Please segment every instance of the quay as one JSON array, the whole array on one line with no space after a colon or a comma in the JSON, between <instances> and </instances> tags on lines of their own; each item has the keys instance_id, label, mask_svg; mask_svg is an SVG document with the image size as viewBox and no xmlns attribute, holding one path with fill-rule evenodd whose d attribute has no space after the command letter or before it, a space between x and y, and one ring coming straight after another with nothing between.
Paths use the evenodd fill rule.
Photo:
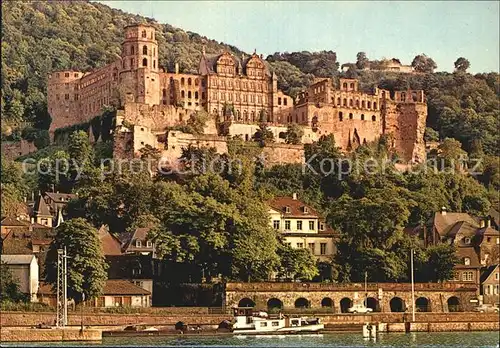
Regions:
<instances>
[{"instance_id":1,"label":"quay","mask_svg":"<svg viewBox=\"0 0 500 348\"><path fill-rule=\"evenodd\" d=\"M76 327L54 328L41 329L37 328L15 327L1 327L1 342L73 342L77 341L82 342L98 342L102 341L102 330L96 329L85 329L83 331Z\"/></svg>"}]
</instances>

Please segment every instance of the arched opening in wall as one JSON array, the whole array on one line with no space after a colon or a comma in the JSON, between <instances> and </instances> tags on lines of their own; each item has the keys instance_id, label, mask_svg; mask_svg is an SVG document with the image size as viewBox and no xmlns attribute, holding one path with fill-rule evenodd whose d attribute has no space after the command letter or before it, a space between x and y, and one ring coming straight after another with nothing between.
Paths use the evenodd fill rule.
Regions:
<instances>
[{"instance_id":1,"label":"arched opening in wall","mask_svg":"<svg viewBox=\"0 0 500 348\"><path fill-rule=\"evenodd\" d=\"M188 91L188 98L191 98L192 96L192 95L191 91Z\"/></svg>"},{"instance_id":2,"label":"arched opening in wall","mask_svg":"<svg viewBox=\"0 0 500 348\"><path fill-rule=\"evenodd\" d=\"M183 89L181 92L181 98L184 98L185 96L185 92Z\"/></svg>"},{"instance_id":3,"label":"arched opening in wall","mask_svg":"<svg viewBox=\"0 0 500 348\"><path fill-rule=\"evenodd\" d=\"M142 65L143 67L147 67L147 58L144 58L142 61Z\"/></svg>"},{"instance_id":4,"label":"arched opening in wall","mask_svg":"<svg viewBox=\"0 0 500 348\"><path fill-rule=\"evenodd\" d=\"M199 85L199 80L197 77L194 81L194 85L197 86Z\"/></svg>"},{"instance_id":5,"label":"arched opening in wall","mask_svg":"<svg viewBox=\"0 0 500 348\"><path fill-rule=\"evenodd\" d=\"M143 55L147 55L148 53L148 49L146 45L144 45L143 48Z\"/></svg>"},{"instance_id":6,"label":"arched opening in wall","mask_svg":"<svg viewBox=\"0 0 500 348\"><path fill-rule=\"evenodd\" d=\"M451 296L447 301L448 311L451 312L462 312L459 299L455 296Z\"/></svg>"},{"instance_id":7,"label":"arched opening in wall","mask_svg":"<svg viewBox=\"0 0 500 348\"><path fill-rule=\"evenodd\" d=\"M130 68L133 69L134 68L135 62L134 58L131 58L130 61Z\"/></svg>"},{"instance_id":8,"label":"arched opening in wall","mask_svg":"<svg viewBox=\"0 0 500 348\"><path fill-rule=\"evenodd\" d=\"M343 83L343 89L347 90L347 83Z\"/></svg>"},{"instance_id":9,"label":"arched opening in wall","mask_svg":"<svg viewBox=\"0 0 500 348\"><path fill-rule=\"evenodd\" d=\"M244 110L243 113L243 121L246 121L244 122L248 121L248 114L247 110Z\"/></svg>"},{"instance_id":10,"label":"arched opening in wall","mask_svg":"<svg viewBox=\"0 0 500 348\"><path fill-rule=\"evenodd\" d=\"M356 107L359 108L360 104L359 100L356 100Z\"/></svg>"},{"instance_id":11,"label":"arched opening in wall","mask_svg":"<svg viewBox=\"0 0 500 348\"><path fill-rule=\"evenodd\" d=\"M371 107L371 103L369 100L367 103L367 108L370 109Z\"/></svg>"},{"instance_id":12,"label":"arched opening in wall","mask_svg":"<svg viewBox=\"0 0 500 348\"><path fill-rule=\"evenodd\" d=\"M286 139L286 132L280 132L279 134L279 138L282 139Z\"/></svg>"},{"instance_id":13,"label":"arched opening in wall","mask_svg":"<svg viewBox=\"0 0 500 348\"><path fill-rule=\"evenodd\" d=\"M166 98L167 94L167 90L165 88L164 90L163 88L162 93L163 98Z\"/></svg>"},{"instance_id":14,"label":"arched opening in wall","mask_svg":"<svg viewBox=\"0 0 500 348\"><path fill-rule=\"evenodd\" d=\"M339 121L343 121L343 112L339 111L338 117L339 115Z\"/></svg>"},{"instance_id":15,"label":"arched opening in wall","mask_svg":"<svg viewBox=\"0 0 500 348\"><path fill-rule=\"evenodd\" d=\"M142 32L142 38L146 38L147 36L146 32L144 29Z\"/></svg>"},{"instance_id":16,"label":"arched opening in wall","mask_svg":"<svg viewBox=\"0 0 500 348\"><path fill-rule=\"evenodd\" d=\"M351 113L349 113L349 119L352 120L353 118L353 114Z\"/></svg>"},{"instance_id":17,"label":"arched opening in wall","mask_svg":"<svg viewBox=\"0 0 500 348\"><path fill-rule=\"evenodd\" d=\"M135 47L133 46L130 47L131 55L134 55L135 53Z\"/></svg>"},{"instance_id":18,"label":"arched opening in wall","mask_svg":"<svg viewBox=\"0 0 500 348\"><path fill-rule=\"evenodd\" d=\"M351 83L350 86L351 89L354 89L354 83Z\"/></svg>"},{"instance_id":19,"label":"arched opening in wall","mask_svg":"<svg viewBox=\"0 0 500 348\"><path fill-rule=\"evenodd\" d=\"M379 301L375 298L371 297L367 297L364 302L364 303L367 308L371 308L373 311L374 312L380 312L380 308Z\"/></svg>"},{"instance_id":20,"label":"arched opening in wall","mask_svg":"<svg viewBox=\"0 0 500 348\"><path fill-rule=\"evenodd\" d=\"M352 108L353 105L353 99L350 99L349 104Z\"/></svg>"},{"instance_id":21,"label":"arched opening in wall","mask_svg":"<svg viewBox=\"0 0 500 348\"><path fill-rule=\"evenodd\" d=\"M395 297L390 300L390 306L391 312L404 312L405 310L405 306L404 302L401 298L397 297Z\"/></svg>"},{"instance_id":22,"label":"arched opening in wall","mask_svg":"<svg viewBox=\"0 0 500 348\"><path fill-rule=\"evenodd\" d=\"M361 103L361 107L364 108L365 108L365 103L364 99Z\"/></svg>"},{"instance_id":23,"label":"arched opening in wall","mask_svg":"<svg viewBox=\"0 0 500 348\"><path fill-rule=\"evenodd\" d=\"M334 307L334 303L332 299L327 297L328 298L324 298L321 302L321 306L324 308L332 308Z\"/></svg>"},{"instance_id":24,"label":"arched opening in wall","mask_svg":"<svg viewBox=\"0 0 500 348\"><path fill-rule=\"evenodd\" d=\"M153 60L153 68L156 68L156 62L157 61Z\"/></svg>"},{"instance_id":25,"label":"arched opening in wall","mask_svg":"<svg viewBox=\"0 0 500 348\"><path fill-rule=\"evenodd\" d=\"M340 107L341 103L341 99L339 96L337 99L337 105L339 105Z\"/></svg>"},{"instance_id":26,"label":"arched opening in wall","mask_svg":"<svg viewBox=\"0 0 500 348\"><path fill-rule=\"evenodd\" d=\"M373 107L376 111L377 109L377 104L375 101L373 104Z\"/></svg>"},{"instance_id":27,"label":"arched opening in wall","mask_svg":"<svg viewBox=\"0 0 500 348\"><path fill-rule=\"evenodd\" d=\"M415 303L416 309L416 311L421 312L430 312L430 304L429 300L425 297L421 297L417 298Z\"/></svg>"},{"instance_id":28,"label":"arched opening in wall","mask_svg":"<svg viewBox=\"0 0 500 348\"><path fill-rule=\"evenodd\" d=\"M254 122L255 122L255 111L251 111L251 121Z\"/></svg>"},{"instance_id":29,"label":"arched opening in wall","mask_svg":"<svg viewBox=\"0 0 500 348\"><path fill-rule=\"evenodd\" d=\"M361 120L365 120L365 115L363 114L361 114Z\"/></svg>"},{"instance_id":30,"label":"arched opening in wall","mask_svg":"<svg viewBox=\"0 0 500 348\"><path fill-rule=\"evenodd\" d=\"M282 301L277 298L272 298L267 301L267 306L268 310L277 309L283 309L283 305Z\"/></svg>"},{"instance_id":31,"label":"arched opening in wall","mask_svg":"<svg viewBox=\"0 0 500 348\"><path fill-rule=\"evenodd\" d=\"M197 91L195 91L195 99L198 99L199 95Z\"/></svg>"},{"instance_id":32,"label":"arched opening in wall","mask_svg":"<svg viewBox=\"0 0 500 348\"><path fill-rule=\"evenodd\" d=\"M305 298L298 298L295 302L295 308L309 308L310 306L310 302Z\"/></svg>"},{"instance_id":33,"label":"arched opening in wall","mask_svg":"<svg viewBox=\"0 0 500 348\"><path fill-rule=\"evenodd\" d=\"M192 84L192 79L190 78L188 78L188 85L191 86Z\"/></svg>"},{"instance_id":34,"label":"arched opening in wall","mask_svg":"<svg viewBox=\"0 0 500 348\"><path fill-rule=\"evenodd\" d=\"M238 121L241 120L241 115L240 110L237 110L236 112L236 116Z\"/></svg>"},{"instance_id":35,"label":"arched opening in wall","mask_svg":"<svg viewBox=\"0 0 500 348\"><path fill-rule=\"evenodd\" d=\"M347 100L345 97L343 100L343 105L346 106L347 106Z\"/></svg>"},{"instance_id":36,"label":"arched opening in wall","mask_svg":"<svg viewBox=\"0 0 500 348\"><path fill-rule=\"evenodd\" d=\"M376 116L374 115L372 115L372 121L376 121Z\"/></svg>"},{"instance_id":37,"label":"arched opening in wall","mask_svg":"<svg viewBox=\"0 0 500 348\"><path fill-rule=\"evenodd\" d=\"M183 78L181 78L181 86L184 86L185 82L185 79Z\"/></svg>"},{"instance_id":38,"label":"arched opening in wall","mask_svg":"<svg viewBox=\"0 0 500 348\"><path fill-rule=\"evenodd\" d=\"M238 307L255 307L255 302L248 298L244 298L240 300L238 304Z\"/></svg>"},{"instance_id":39,"label":"arched opening in wall","mask_svg":"<svg viewBox=\"0 0 500 348\"><path fill-rule=\"evenodd\" d=\"M340 304L341 313L348 313L348 309L352 307L352 301L351 299L346 297L341 299Z\"/></svg>"}]
</instances>

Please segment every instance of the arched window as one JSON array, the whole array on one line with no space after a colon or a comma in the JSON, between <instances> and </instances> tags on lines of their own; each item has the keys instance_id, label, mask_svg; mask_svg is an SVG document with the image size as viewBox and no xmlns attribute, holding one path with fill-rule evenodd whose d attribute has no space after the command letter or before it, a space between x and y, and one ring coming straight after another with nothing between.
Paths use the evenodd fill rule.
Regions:
<instances>
[{"instance_id":1,"label":"arched window","mask_svg":"<svg viewBox=\"0 0 500 348\"><path fill-rule=\"evenodd\" d=\"M361 103L361 107L364 108L365 108L365 103L364 99Z\"/></svg>"},{"instance_id":2,"label":"arched window","mask_svg":"<svg viewBox=\"0 0 500 348\"><path fill-rule=\"evenodd\" d=\"M255 120L255 111L251 111L251 119L253 123Z\"/></svg>"},{"instance_id":3,"label":"arched window","mask_svg":"<svg viewBox=\"0 0 500 348\"><path fill-rule=\"evenodd\" d=\"M341 99L339 96L337 99L337 105L339 105L340 107L341 103Z\"/></svg>"},{"instance_id":4,"label":"arched window","mask_svg":"<svg viewBox=\"0 0 500 348\"><path fill-rule=\"evenodd\" d=\"M143 55L147 55L148 53L148 49L146 45L144 45L143 48Z\"/></svg>"},{"instance_id":5,"label":"arched window","mask_svg":"<svg viewBox=\"0 0 500 348\"><path fill-rule=\"evenodd\" d=\"M184 98L185 97L185 93L183 89L181 92L181 98Z\"/></svg>"},{"instance_id":6,"label":"arched window","mask_svg":"<svg viewBox=\"0 0 500 348\"><path fill-rule=\"evenodd\" d=\"M376 116L374 115L372 115L372 121L376 121Z\"/></svg>"},{"instance_id":7,"label":"arched window","mask_svg":"<svg viewBox=\"0 0 500 348\"><path fill-rule=\"evenodd\" d=\"M418 297L415 302L416 306L416 310L419 312L430 312L430 303L428 298L424 297Z\"/></svg>"},{"instance_id":8,"label":"arched window","mask_svg":"<svg viewBox=\"0 0 500 348\"><path fill-rule=\"evenodd\" d=\"M133 46L131 46L131 55L134 55L135 53L135 47Z\"/></svg>"},{"instance_id":9,"label":"arched window","mask_svg":"<svg viewBox=\"0 0 500 348\"><path fill-rule=\"evenodd\" d=\"M349 113L349 119L352 120L353 118L353 114L351 113Z\"/></svg>"},{"instance_id":10,"label":"arched window","mask_svg":"<svg viewBox=\"0 0 500 348\"><path fill-rule=\"evenodd\" d=\"M354 83L351 83L350 86L351 89L354 89Z\"/></svg>"},{"instance_id":11,"label":"arched window","mask_svg":"<svg viewBox=\"0 0 500 348\"><path fill-rule=\"evenodd\" d=\"M142 66L147 67L147 58L144 58L142 62Z\"/></svg>"},{"instance_id":12,"label":"arched window","mask_svg":"<svg viewBox=\"0 0 500 348\"><path fill-rule=\"evenodd\" d=\"M283 304L282 301L276 298L272 298L268 300L267 303L268 310L270 310L276 308L281 309L283 308Z\"/></svg>"},{"instance_id":13,"label":"arched window","mask_svg":"<svg viewBox=\"0 0 500 348\"><path fill-rule=\"evenodd\" d=\"M310 306L310 302L305 298L298 298L295 302L295 308L309 308Z\"/></svg>"},{"instance_id":14,"label":"arched window","mask_svg":"<svg viewBox=\"0 0 500 348\"><path fill-rule=\"evenodd\" d=\"M218 115L218 110L219 109L215 108L213 110L214 115Z\"/></svg>"},{"instance_id":15,"label":"arched window","mask_svg":"<svg viewBox=\"0 0 500 348\"><path fill-rule=\"evenodd\" d=\"M341 313L348 313L348 309L351 308L353 303L351 299L346 297L347 298L342 298L340 302Z\"/></svg>"},{"instance_id":16,"label":"arched window","mask_svg":"<svg viewBox=\"0 0 500 348\"><path fill-rule=\"evenodd\" d=\"M156 68L156 62L157 61L153 60L153 68Z\"/></svg>"},{"instance_id":17,"label":"arched window","mask_svg":"<svg viewBox=\"0 0 500 348\"><path fill-rule=\"evenodd\" d=\"M199 80L197 77L194 81L194 85L197 86L199 85Z\"/></svg>"},{"instance_id":18,"label":"arched window","mask_svg":"<svg viewBox=\"0 0 500 348\"><path fill-rule=\"evenodd\" d=\"M192 84L192 79L190 78L188 78L188 85L191 86Z\"/></svg>"},{"instance_id":19,"label":"arched window","mask_svg":"<svg viewBox=\"0 0 500 348\"><path fill-rule=\"evenodd\" d=\"M192 96L192 95L191 91L188 91L188 98L191 98Z\"/></svg>"},{"instance_id":20,"label":"arched window","mask_svg":"<svg viewBox=\"0 0 500 348\"><path fill-rule=\"evenodd\" d=\"M353 101L354 100L350 99L349 104L352 108L353 105Z\"/></svg>"},{"instance_id":21,"label":"arched window","mask_svg":"<svg viewBox=\"0 0 500 348\"><path fill-rule=\"evenodd\" d=\"M405 310L405 306L404 302L401 298L397 297L395 297L390 300L390 306L391 312L404 312Z\"/></svg>"},{"instance_id":22,"label":"arched window","mask_svg":"<svg viewBox=\"0 0 500 348\"><path fill-rule=\"evenodd\" d=\"M343 88L346 89L347 89L347 83L343 83Z\"/></svg>"},{"instance_id":23,"label":"arched window","mask_svg":"<svg viewBox=\"0 0 500 348\"><path fill-rule=\"evenodd\" d=\"M322 302L321 300L321 305L323 308L327 307L325 308L333 308L334 304L333 305L333 300L331 298L325 297L327 298L323 298Z\"/></svg>"},{"instance_id":24,"label":"arched window","mask_svg":"<svg viewBox=\"0 0 500 348\"><path fill-rule=\"evenodd\" d=\"M356 100L356 106L358 109L360 105L359 100Z\"/></svg>"},{"instance_id":25,"label":"arched window","mask_svg":"<svg viewBox=\"0 0 500 348\"><path fill-rule=\"evenodd\" d=\"M370 109L371 107L371 103L369 100L367 103L367 108Z\"/></svg>"},{"instance_id":26,"label":"arched window","mask_svg":"<svg viewBox=\"0 0 500 348\"><path fill-rule=\"evenodd\" d=\"M450 312L457 312L461 311L460 302L458 298L459 297L453 296L447 300L448 310Z\"/></svg>"},{"instance_id":27,"label":"arched window","mask_svg":"<svg viewBox=\"0 0 500 348\"><path fill-rule=\"evenodd\" d=\"M147 37L146 30L143 30L142 33L142 38L146 38Z\"/></svg>"},{"instance_id":28,"label":"arched window","mask_svg":"<svg viewBox=\"0 0 500 348\"><path fill-rule=\"evenodd\" d=\"M470 258L466 257L464 259L464 265L470 265Z\"/></svg>"},{"instance_id":29,"label":"arched window","mask_svg":"<svg viewBox=\"0 0 500 348\"><path fill-rule=\"evenodd\" d=\"M183 78L181 78L181 86L184 86L185 82L185 79Z\"/></svg>"},{"instance_id":30,"label":"arched window","mask_svg":"<svg viewBox=\"0 0 500 348\"><path fill-rule=\"evenodd\" d=\"M195 99L198 99L199 96L197 91L195 91Z\"/></svg>"},{"instance_id":31,"label":"arched window","mask_svg":"<svg viewBox=\"0 0 500 348\"><path fill-rule=\"evenodd\" d=\"M343 112L340 111L338 115L339 115L339 121L343 121Z\"/></svg>"},{"instance_id":32,"label":"arched window","mask_svg":"<svg viewBox=\"0 0 500 348\"><path fill-rule=\"evenodd\" d=\"M343 103L344 106L347 106L347 100L348 99L344 98Z\"/></svg>"},{"instance_id":33,"label":"arched window","mask_svg":"<svg viewBox=\"0 0 500 348\"><path fill-rule=\"evenodd\" d=\"M365 118L364 114L361 114L361 120L365 120Z\"/></svg>"},{"instance_id":34,"label":"arched window","mask_svg":"<svg viewBox=\"0 0 500 348\"><path fill-rule=\"evenodd\" d=\"M373 107L376 111L377 109L377 104L375 101L373 104Z\"/></svg>"},{"instance_id":35,"label":"arched window","mask_svg":"<svg viewBox=\"0 0 500 348\"><path fill-rule=\"evenodd\" d=\"M248 114L247 110L244 110L243 113L243 119L244 121L248 121Z\"/></svg>"},{"instance_id":36,"label":"arched window","mask_svg":"<svg viewBox=\"0 0 500 348\"><path fill-rule=\"evenodd\" d=\"M134 58L131 58L130 63L131 70L134 66L135 64L135 62Z\"/></svg>"},{"instance_id":37,"label":"arched window","mask_svg":"<svg viewBox=\"0 0 500 348\"><path fill-rule=\"evenodd\" d=\"M238 304L238 307L253 307L255 306L255 302L248 298L244 298L240 300Z\"/></svg>"}]
</instances>

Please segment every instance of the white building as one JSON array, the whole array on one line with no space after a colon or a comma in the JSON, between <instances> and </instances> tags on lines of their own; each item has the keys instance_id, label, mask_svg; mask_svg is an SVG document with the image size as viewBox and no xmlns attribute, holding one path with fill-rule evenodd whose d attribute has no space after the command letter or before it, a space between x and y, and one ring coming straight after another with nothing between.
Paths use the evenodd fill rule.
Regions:
<instances>
[{"instance_id":1,"label":"white building","mask_svg":"<svg viewBox=\"0 0 500 348\"><path fill-rule=\"evenodd\" d=\"M7 265L14 279L19 286L21 292L27 294L32 302L37 302L37 295L39 284L39 268L37 258L33 255L1 255L1 262Z\"/></svg>"},{"instance_id":2,"label":"white building","mask_svg":"<svg viewBox=\"0 0 500 348\"><path fill-rule=\"evenodd\" d=\"M321 261L330 261L336 250L334 240L337 236L332 229L327 226L323 219L313 208L297 199L297 195L295 194L291 197L276 197L269 202L270 209L269 212L271 219L270 223L273 228L281 232L285 239L285 242L293 248L307 248Z\"/></svg>"}]
</instances>

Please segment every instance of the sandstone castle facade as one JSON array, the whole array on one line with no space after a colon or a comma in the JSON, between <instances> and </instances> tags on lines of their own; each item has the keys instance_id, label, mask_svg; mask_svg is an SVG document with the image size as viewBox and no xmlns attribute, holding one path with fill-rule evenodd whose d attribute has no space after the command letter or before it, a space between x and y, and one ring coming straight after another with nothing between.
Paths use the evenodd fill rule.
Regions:
<instances>
[{"instance_id":1,"label":"sandstone castle facade","mask_svg":"<svg viewBox=\"0 0 500 348\"><path fill-rule=\"evenodd\" d=\"M141 148L147 145L160 149L166 158L180 156L182 145L193 144L215 147L220 153L227 150L225 135L240 136L249 142L261 123L265 122L274 134L276 143L265 151L277 162L297 162L303 160L303 146L284 145L284 135L289 124L297 124L304 129L303 144L318 140L323 135L334 134L338 146L347 152L366 142L374 141L384 134L391 135L391 146L404 160L418 162L425 160L425 146L423 138L427 113L427 107L423 92L410 90L391 93L377 88L370 94L360 91L357 80L341 78L337 86L331 78L318 79L294 99L277 89L277 79L261 56L237 57L228 52L215 55L203 54L199 64L198 74L187 74L165 71L158 65L158 45L154 26L138 24L126 27L121 56L115 62L90 73L63 71L51 73L48 83L48 110L52 118L51 131L70 125L87 122L101 113L104 107L113 105L118 108L114 135L116 156L137 156ZM170 131L171 127L184 124L197 110L205 110L214 117L207 125L203 136Z\"/></svg>"}]
</instances>

